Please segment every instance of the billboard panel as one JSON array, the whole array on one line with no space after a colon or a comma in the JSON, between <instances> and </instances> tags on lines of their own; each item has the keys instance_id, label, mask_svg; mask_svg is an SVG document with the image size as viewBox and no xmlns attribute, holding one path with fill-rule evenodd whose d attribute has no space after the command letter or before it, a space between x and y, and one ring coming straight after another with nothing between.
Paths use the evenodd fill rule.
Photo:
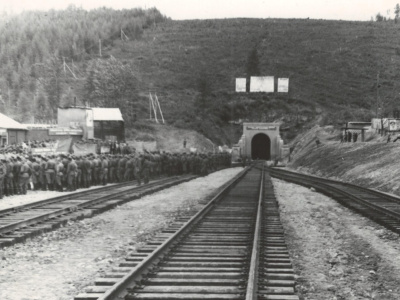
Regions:
<instances>
[{"instance_id":1,"label":"billboard panel","mask_svg":"<svg viewBox=\"0 0 400 300\"><path fill-rule=\"evenodd\" d=\"M289 78L278 78L278 92L288 93L289 89Z\"/></svg>"},{"instance_id":2,"label":"billboard panel","mask_svg":"<svg viewBox=\"0 0 400 300\"><path fill-rule=\"evenodd\" d=\"M274 76L254 77L252 76L250 80L250 92L274 92Z\"/></svg>"},{"instance_id":3,"label":"billboard panel","mask_svg":"<svg viewBox=\"0 0 400 300\"><path fill-rule=\"evenodd\" d=\"M236 78L236 92L246 92L246 78Z\"/></svg>"},{"instance_id":4,"label":"billboard panel","mask_svg":"<svg viewBox=\"0 0 400 300\"><path fill-rule=\"evenodd\" d=\"M400 120L392 119L387 119L387 122L384 123L384 128L388 128L389 131L399 131L400 129Z\"/></svg>"}]
</instances>

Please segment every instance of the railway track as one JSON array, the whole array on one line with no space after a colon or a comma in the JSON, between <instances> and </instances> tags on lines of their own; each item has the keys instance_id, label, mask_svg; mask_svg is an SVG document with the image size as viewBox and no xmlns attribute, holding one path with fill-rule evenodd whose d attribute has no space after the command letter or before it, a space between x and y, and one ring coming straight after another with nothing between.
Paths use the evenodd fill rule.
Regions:
<instances>
[{"instance_id":1,"label":"railway track","mask_svg":"<svg viewBox=\"0 0 400 300\"><path fill-rule=\"evenodd\" d=\"M95 285L88 287L85 292L76 296L74 300L159 299L192 299L247 299L299 300L294 291L294 275L284 238L283 230L279 220L279 212L270 178L263 168L248 168L230 181L228 185L201 210L194 215L180 218L170 227L159 234L143 247L126 257L124 262L103 277L95 280Z\"/></svg>"},{"instance_id":2,"label":"railway track","mask_svg":"<svg viewBox=\"0 0 400 300\"><path fill-rule=\"evenodd\" d=\"M312 187L316 190L334 199L345 206L356 211L395 232L400 233L400 198L389 194L347 183L303 174L275 168L271 168L270 172L272 176L281 179L308 187Z\"/></svg>"},{"instance_id":3,"label":"railway track","mask_svg":"<svg viewBox=\"0 0 400 300\"><path fill-rule=\"evenodd\" d=\"M195 176L189 175L185 176L158 179L142 186L137 186L136 181L106 186L100 188L87 190L44 200L3 210L0 211L0 247L8 246L25 240L27 238L47 231L54 230L69 221L89 217L129 201L142 197L142 196L195 178Z\"/></svg>"}]
</instances>

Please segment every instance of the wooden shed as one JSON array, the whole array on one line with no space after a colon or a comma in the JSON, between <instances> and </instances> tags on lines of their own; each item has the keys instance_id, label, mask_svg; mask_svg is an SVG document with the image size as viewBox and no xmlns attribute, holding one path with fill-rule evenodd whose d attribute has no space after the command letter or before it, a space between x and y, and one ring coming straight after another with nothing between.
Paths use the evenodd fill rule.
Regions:
<instances>
[{"instance_id":1,"label":"wooden shed","mask_svg":"<svg viewBox=\"0 0 400 300\"><path fill-rule=\"evenodd\" d=\"M0 114L0 146L6 145L17 144L24 142L26 140L27 132L28 130L26 126L1 113Z\"/></svg>"}]
</instances>

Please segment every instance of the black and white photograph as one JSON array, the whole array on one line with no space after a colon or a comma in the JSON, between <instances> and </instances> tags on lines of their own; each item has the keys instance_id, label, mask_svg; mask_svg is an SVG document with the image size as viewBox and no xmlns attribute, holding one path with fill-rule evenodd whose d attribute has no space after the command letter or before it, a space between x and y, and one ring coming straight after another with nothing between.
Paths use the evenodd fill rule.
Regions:
<instances>
[{"instance_id":1,"label":"black and white photograph","mask_svg":"<svg viewBox=\"0 0 400 300\"><path fill-rule=\"evenodd\" d=\"M0 0L0 300L400 300L400 0Z\"/></svg>"}]
</instances>

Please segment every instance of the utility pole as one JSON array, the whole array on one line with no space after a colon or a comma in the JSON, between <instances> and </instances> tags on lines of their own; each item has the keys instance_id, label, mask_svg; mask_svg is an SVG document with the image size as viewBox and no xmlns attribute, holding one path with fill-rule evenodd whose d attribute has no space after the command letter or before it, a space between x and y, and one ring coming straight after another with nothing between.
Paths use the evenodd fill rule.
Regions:
<instances>
[{"instance_id":1,"label":"utility pole","mask_svg":"<svg viewBox=\"0 0 400 300\"><path fill-rule=\"evenodd\" d=\"M157 95L155 93L155 100L160 112L160 114L162 118L163 124L165 124L165 122L161 108Z\"/></svg>"},{"instance_id":2,"label":"utility pole","mask_svg":"<svg viewBox=\"0 0 400 300\"><path fill-rule=\"evenodd\" d=\"M101 57L102 56L101 49L101 39L99 39L99 56Z\"/></svg>"},{"instance_id":3,"label":"utility pole","mask_svg":"<svg viewBox=\"0 0 400 300\"><path fill-rule=\"evenodd\" d=\"M378 110L379 110L378 106L380 103L380 112L379 112L381 124L381 136L385 135L384 134L383 121L383 103L381 103L379 95L379 90L380 86L379 81L379 73L378 71L377 78L377 109L376 114L378 118Z\"/></svg>"},{"instance_id":4,"label":"utility pole","mask_svg":"<svg viewBox=\"0 0 400 300\"><path fill-rule=\"evenodd\" d=\"M377 74L377 88L376 93L377 91L376 100L376 118L378 118L378 114L379 100L379 71Z\"/></svg>"}]
</instances>

